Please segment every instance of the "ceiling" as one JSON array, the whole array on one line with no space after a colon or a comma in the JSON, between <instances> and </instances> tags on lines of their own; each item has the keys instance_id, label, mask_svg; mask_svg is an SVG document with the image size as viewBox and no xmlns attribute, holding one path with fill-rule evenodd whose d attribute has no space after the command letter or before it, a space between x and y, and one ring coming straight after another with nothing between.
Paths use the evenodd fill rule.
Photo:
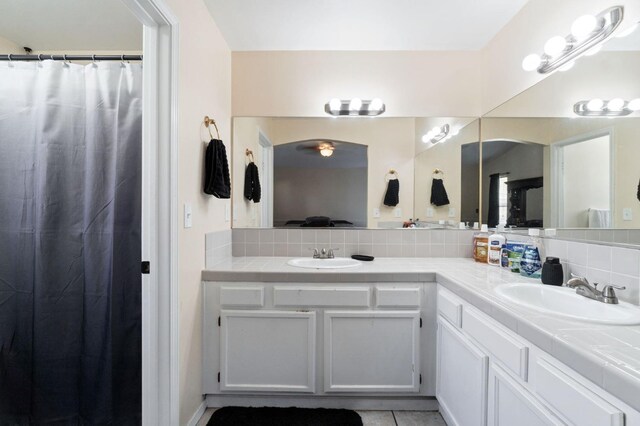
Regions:
<instances>
[{"instance_id":1,"label":"ceiling","mask_svg":"<svg viewBox=\"0 0 640 426\"><path fill-rule=\"evenodd\" d=\"M290 0L204 0L232 51L281 50L478 50L485 46L524 5L528 0L485 0L479 1L457 0Z\"/></svg>"},{"instance_id":2,"label":"ceiling","mask_svg":"<svg viewBox=\"0 0 640 426\"><path fill-rule=\"evenodd\" d=\"M281 168L313 168L318 169L363 168L367 168L367 146L349 142L321 139L292 142L274 146L274 166ZM323 157L316 148L320 145L329 143L334 146L333 154L329 157Z\"/></svg>"},{"instance_id":3,"label":"ceiling","mask_svg":"<svg viewBox=\"0 0 640 426\"><path fill-rule=\"evenodd\" d=\"M142 26L120 0L1 0L0 5L0 36L5 38L21 46L27 46L37 51L119 50L123 51L142 50Z\"/></svg>"}]
</instances>

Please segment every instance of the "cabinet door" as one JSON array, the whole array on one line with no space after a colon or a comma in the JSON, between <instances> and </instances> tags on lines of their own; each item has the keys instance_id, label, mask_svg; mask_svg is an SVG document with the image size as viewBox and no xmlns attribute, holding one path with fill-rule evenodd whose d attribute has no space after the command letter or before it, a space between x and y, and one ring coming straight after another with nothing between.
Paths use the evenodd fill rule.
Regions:
<instances>
[{"instance_id":1,"label":"cabinet door","mask_svg":"<svg viewBox=\"0 0 640 426\"><path fill-rule=\"evenodd\" d=\"M315 392L315 343L316 339L315 312L221 310L221 364L220 391L268 391Z\"/></svg>"},{"instance_id":2,"label":"cabinet door","mask_svg":"<svg viewBox=\"0 0 640 426\"><path fill-rule=\"evenodd\" d=\"M549 425L560 426L564 424L558 419L530 393L499 366L492 364L489 373L488 425L493 426L510 426L514 425L525 426L542 426Z\"/></svg>"},{"instance_id":3,"label":"cabinet door","mask_svg":"<svg viewBox=\"0 0 640 426\"><path fill-rule=\"evenodd\" d=\"M436 396L440 405L442 414L448 425L465 426L486 425L488 356L477 347L466 337L449 324L446 320L439 318L438 324Z\"/></svg>"},{"instance_id":4,"label":"cabinet door","mask_svg":"<svg viewBox=\"0 0 640 426\"><path fill-rule=\"evenodd\" d=\"M362 311L326 311L324 319L324 390L329 392L419 392L419 311L388 311L384 312Z\"/></svg>"}]
</instances>

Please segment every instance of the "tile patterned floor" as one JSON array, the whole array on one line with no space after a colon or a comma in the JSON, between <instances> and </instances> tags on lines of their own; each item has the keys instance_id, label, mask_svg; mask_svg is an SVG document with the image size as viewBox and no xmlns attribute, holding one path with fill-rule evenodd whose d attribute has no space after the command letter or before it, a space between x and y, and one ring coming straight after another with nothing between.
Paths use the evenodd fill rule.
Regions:
<instances>
[{"instance_id":1,"label":"tile patterned floor","mask_svg":"<svg viewBox=\"0 0 640 426\"><path fill-rule=\"evenodd\" d=\"M446 426L446 424L441 416L438 412L418 411L357 411L361 417L363 422L363 426ZM215 408L208 408L196 426L205 426L215 410Z\"/></svg>"}]
</instances>

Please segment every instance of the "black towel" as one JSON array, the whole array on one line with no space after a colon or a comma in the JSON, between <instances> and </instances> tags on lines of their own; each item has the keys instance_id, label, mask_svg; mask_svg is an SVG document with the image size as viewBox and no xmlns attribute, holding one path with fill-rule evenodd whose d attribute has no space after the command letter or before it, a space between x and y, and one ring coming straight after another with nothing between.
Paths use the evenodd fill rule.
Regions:
<instances>
[{"instance_id":1,"label":"black towel","mask_svg":"<svg viewBox=\"0 0 640 426\"><path fill-rule=\"evenodd\" d=\"M217 139L211 139L206 149L205 164L204 192L219 198L226 199L230 198L231 191L229 170L225 146L221 140Z\"/></svg>"},{"instance_id":2,"label":"black towel","mask_svg":"<svg viewBox=\"0 0 640 426\"><path fill-rule=\"evenodd\" d=\"M446 190L443 183L443 180L434 178L432 181L431 195L430 202L433 205L438 206L442 206L450 204Z\"/></svg>"},{"instance_id":3,"label":"black towel","mask_svg":"<svg viewBox=\"0 0 640 426\"><path fill-rule=\"evenodd\" d=\"M250 162L247 166L245 172L244 195L247 200L251 200L255 203L259 203L261 198L261 188L260 184L259 179L258 169L254 162Z\"/></svg>"},{"instance_id":4,"label":"black towel","mask_svg":"<svg viewBox=\"0 0 640 426\"><path fill-rule=\"evenodd\" d=\"M396 206L399 202L399 183L398 179L389 179L388 184L384 199L384 205L389 206Z\"/></svg>"}]
</instances>

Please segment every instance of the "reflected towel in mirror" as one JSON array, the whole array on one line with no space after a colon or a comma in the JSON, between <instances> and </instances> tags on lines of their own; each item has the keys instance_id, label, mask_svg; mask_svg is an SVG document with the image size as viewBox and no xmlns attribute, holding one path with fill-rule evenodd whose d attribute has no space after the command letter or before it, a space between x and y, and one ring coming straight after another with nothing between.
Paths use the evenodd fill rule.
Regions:
<instances>
[{"instance_id":1,"label":"reflected towel in mirror","mask_svg":"<svg viewBox=\"0 0 640 426\"><path fill-rule=\"evenodd\" d=\"M384 205L394 207L399 203L399 183L398 179L389 179L388 184L384 199Z\"/></svg>"},{"instance_id":2,"label":"reflected towel in mirror","mask_svg":"<svg viewBox=\"0 0 640 426\"><path fill-rule=\"evenodd\" d=\"M255 203L259 203L261 198L261 187L260 185L258 169L254 162L250 162L247 166L245 172L244 195L247 200L251 200Z\"/></svg>"},{"instance_id":3,"label":"reflected towel in mirror","mask_svg":"<svg viewBox=\"0 0 640 426\"><path fill-rule=\"evenodd\" d=\"M591 208L588 212L588 224L589 228L611 228L611 217L610 210L606 209L595 209Z\"/></svg>"},{"instance_id":4,"label":"reflected towel in mirror","mask_svg":"<svg viewBox=\"0 0 640 426\"><path fill-rule=\"evenodd\" d=\"M450 204L446 190L443 183L443 179L432 178L432 184L430 202L432 205L439 206L444 206Z\"/></svg>"}]
</instances>

